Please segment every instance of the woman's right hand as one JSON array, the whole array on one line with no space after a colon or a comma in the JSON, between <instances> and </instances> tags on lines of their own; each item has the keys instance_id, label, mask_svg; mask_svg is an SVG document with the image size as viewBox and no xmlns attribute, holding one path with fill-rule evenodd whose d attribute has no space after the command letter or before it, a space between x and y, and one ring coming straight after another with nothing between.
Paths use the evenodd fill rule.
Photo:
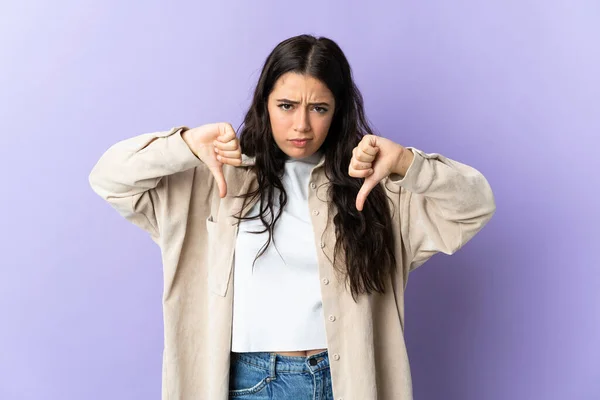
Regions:
<instances>
[{"instance_id":1,"label":"woman's right hand","mask_svg":"<svg viewBox=\"0 0 600 400\"><path fill-rule=\"evenodd\" d=\"M225 198L227 191L227 187L222 168L223 164L235 166L240 166L242 161L239 141L231 124L227 123L213 123L190 129L182 133L182 137L189 147L192 152L202 161L206 164L213 175L219 188L220 197Z\"/></svg>"}]
</instances>

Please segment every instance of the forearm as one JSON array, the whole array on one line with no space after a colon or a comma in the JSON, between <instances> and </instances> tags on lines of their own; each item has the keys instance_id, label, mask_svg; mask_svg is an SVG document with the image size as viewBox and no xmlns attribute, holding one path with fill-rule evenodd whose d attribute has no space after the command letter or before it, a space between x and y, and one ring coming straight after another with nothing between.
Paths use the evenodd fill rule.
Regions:
<instances>
[{"instance_id":1,"label":"forearm","mask_svg":"<svg viewBox=\"0 0 600 400\"><path fill-rule=\"evenodd\" d=\"M412 249L415 258L419 263L438 251L451 254L471 239L491 218L495 211L495 202L493 193L487 179L475 168L435 153L428 154L416 149L412 149L414 158L404 177L398 175L390 176L390 181L402 187L400 202L403 213L403 234Z\"/></svg>"},{"instance_id":2,"label":"forearm","mask_svg":"<svg viewBox=\"0 0 600 400\"><path fill-rule=\"evenodd\" d=\"M171 131L140 135L117 143L110 147L100 158L90 173L89 180L93 189L104 198L130 196L155 187L160 178L192 167L201 162L193 154L179 136L179 129L175 128Z\"/></svg>"}]
</instances>

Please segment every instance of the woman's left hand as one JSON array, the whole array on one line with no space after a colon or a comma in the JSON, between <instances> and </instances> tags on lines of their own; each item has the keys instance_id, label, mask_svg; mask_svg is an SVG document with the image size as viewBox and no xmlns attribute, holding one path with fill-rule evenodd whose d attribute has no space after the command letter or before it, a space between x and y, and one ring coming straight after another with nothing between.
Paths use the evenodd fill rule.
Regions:
<instances>
[{"instance_id":1,"label":"woman's left hand","mask_svg":"<svg viewBox=\"0 0 600 400\"><path fill-rule=\"evenodd\" d=\"M404 176L412 162L414 156L412 152L404 147L388 139L379 136L371 135L365 135L362 139L358 146L353 149L353 153L349 168L349 176L359 178L365 178L364 182L356 198L356 206L357 210L362 211L365 202L368 195L375 186L392 173L394 173Z\"/></svg>"}]
</instances>

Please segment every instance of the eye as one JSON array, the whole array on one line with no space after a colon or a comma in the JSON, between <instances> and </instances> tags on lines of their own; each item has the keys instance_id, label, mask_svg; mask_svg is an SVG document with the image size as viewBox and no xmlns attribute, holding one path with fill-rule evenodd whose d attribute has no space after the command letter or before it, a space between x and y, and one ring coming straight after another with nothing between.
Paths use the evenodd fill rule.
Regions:
<instances>
[{"instance_id":1,"label":"eye","mask_svg":"<svg viewBox=\"0 0 600 400\"><path fill-rule=\"evenodd\" d=\"M318 106L314 107L314 108L318 113L322 114L327 112L328 110L326 108Z\"/></svg>"},{"instance_id":2,"label":"eye","mask_svg":"<svg viewBox=\"0 0 600 400\"><path fill-rule=\"evenodd\" d=\"M292 105L287 103L283 103L279 105L278 106L278 107L285 111L289 111L291 109ZM291 107L289 108L284 108L286 107Z\"/></svg>"}]
</instances>

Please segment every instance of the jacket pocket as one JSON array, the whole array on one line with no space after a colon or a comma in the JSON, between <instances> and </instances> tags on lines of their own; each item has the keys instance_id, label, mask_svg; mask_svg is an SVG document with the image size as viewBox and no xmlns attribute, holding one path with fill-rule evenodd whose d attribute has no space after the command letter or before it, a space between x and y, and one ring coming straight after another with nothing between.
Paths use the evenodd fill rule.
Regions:
<instances>
[{"instance_id":1,"label":"jacket pocket","mask_svg":"<svg viewBox=\"0 0 600 400\"><path fill-rule=\"evenodd\" d=\"M208 272L208 284L210 291L222 297L226 296L233 265L233 258L235 247L235 242L237 225L231 225L225 222L216 222L211 215L206 221L206 226L208 235L206 260Z\"/></svg>"}]
</instances>

